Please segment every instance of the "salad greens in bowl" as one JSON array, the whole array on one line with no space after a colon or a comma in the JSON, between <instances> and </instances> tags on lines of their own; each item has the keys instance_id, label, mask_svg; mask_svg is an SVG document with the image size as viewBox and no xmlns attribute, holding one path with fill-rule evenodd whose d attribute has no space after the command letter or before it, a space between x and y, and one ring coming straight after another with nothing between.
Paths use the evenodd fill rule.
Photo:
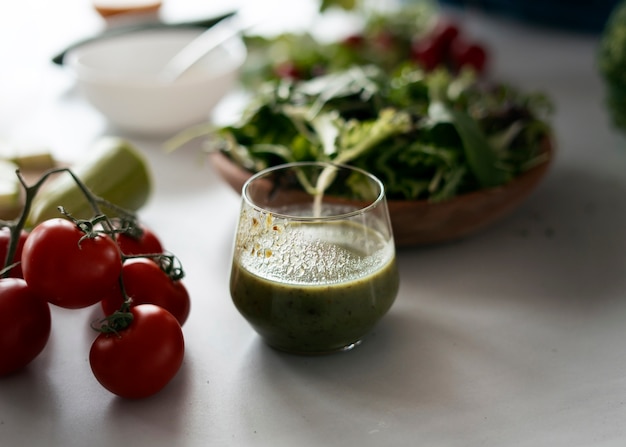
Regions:
<instances>
[{"instance_id":1,"label":"salad greens in bowl","mask_svg":"<svg viewBox=\"0 0 626 447\"><path fill-rule=\"evenodd\" d=\"M189 138L203 137L212 165L237 192L253 173L285 162L325 161L356 166L376 175L385 185L395 239L398 246L433 244L463 237L481 229L507 214L532 192L549 168L554 149L551 125L552 103L544 94L525 92L489 78L490 48L478 40L456 20L441 13L431 1L422 0L388 11L366 10L359 0L325 0L321 5L357 9L363 25L340 36L322 38L311 32L280 34L276 36L245 36L248 58L242 70L242 85L251 98L236 121L190 128L171 141L172 147L181 146Z\"/></svg>"},{"instance_id":2,"label":"salad greens in bowl","mask_svg":"<svg viewBox=\"0 0 626 447\"><path fill-rule=\"evenodd\" d=\"M237 191L250 175L268 167L288 162L318 160L357 166L379 177L385 185L396 241L399 246L436 243L459 238L486 226L512 209L533 190L546 171L553 154L551 132L548 120L553 106L544 95L519 92L510 86L485 83L469 70L454 74L445 69L426 71L413 64L407 64L390 73L373 66L358 66L302 81L284 79L265 83L251 100L238 122L208 131L206 145L216 169Z\"/></svg>"}]
</instances>

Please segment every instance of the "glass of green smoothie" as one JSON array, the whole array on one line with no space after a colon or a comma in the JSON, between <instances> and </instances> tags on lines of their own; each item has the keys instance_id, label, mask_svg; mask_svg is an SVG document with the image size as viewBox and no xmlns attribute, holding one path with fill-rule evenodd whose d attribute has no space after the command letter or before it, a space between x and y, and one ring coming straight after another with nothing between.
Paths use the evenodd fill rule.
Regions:
<instances>
[{"instance_id":1,"label":"glass of green smoothie","mask_svg":"<svg viewBox=\"0 0 626 447\"><path fill-rule=\"evenodd\" d=\"M383 184L373 175L354 167L317 162L286 164L269 168L254 175L243 185L241 210L235 240L230 286L231 295L235 306L267 344L279 350L302 354L319 354L348 350L360 344L362 339L387 312L396 298L399 281L395 255L395 247Z\"/></svg>"}]
</instances>

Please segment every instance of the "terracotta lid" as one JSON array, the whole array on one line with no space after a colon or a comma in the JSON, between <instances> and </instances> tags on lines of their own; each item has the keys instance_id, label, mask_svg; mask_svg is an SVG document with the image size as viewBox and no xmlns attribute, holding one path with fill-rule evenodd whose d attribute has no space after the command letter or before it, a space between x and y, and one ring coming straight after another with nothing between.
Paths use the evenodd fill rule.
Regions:
<instances>
[{"instance_id":1,"label":"terracotta lid","mask_svg":"<svg viewBox=\"0 0 626 447\"><path fill-rule=\"evenodd\" d=\"M93 0L93 5L97 12L104 18L121 14L134 13L149 13L158 11L162 4L162 0Z\"/></svg>"}]
</instances>

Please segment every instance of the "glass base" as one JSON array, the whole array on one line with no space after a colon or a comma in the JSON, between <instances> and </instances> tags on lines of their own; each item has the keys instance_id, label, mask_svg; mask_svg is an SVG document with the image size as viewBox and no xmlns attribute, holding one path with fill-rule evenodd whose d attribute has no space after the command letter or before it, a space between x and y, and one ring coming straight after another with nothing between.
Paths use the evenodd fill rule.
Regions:
<instances>
[{"instance_id":1,"label":"glass base","mask_svg":"<svg viewBox=\"0 0 626 447\"><path fill-rule=\"evenodd\" d=\"M304 356L320 356L332 354L349 351L357 347L362 343L362 338L356 341L344 346L338 348L325 350L301 350L286 348L279 346L274 345L266 341L265 341L268 346L275 350L289 354Z\"/></svg>"}]
</instances>

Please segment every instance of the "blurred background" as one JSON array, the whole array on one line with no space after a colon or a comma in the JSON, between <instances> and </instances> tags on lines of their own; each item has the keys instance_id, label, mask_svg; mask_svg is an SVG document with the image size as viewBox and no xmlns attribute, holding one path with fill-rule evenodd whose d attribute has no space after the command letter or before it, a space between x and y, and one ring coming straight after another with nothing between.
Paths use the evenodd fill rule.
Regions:
<instances>
[{"instance_id":1,"label":"blurred background","mask_svg":"<svg viewBox=\"0 0 626 447\"><path fill-rule=\"evenodd\" d=\"M440 0L440 4L463 8L472 8L534 24L582 32L597 33L601 32L612 9L618 4L620 0L599 0L595 1L579 0Z\"/></svg>"},{"instance_id":2,"label":"blurred background","mask_svg":"<svg viewBox=\"0 0 626 447\"><path fill-rule=\"evenodd\" d=\"M57 0L53 2L40 0L23 0L19 2L5 2L0 19L3 41L0 52L3 68L0 72L0 138L36 139L39 129L46 129L45 140L63 145L63 129L52 126L37 124L48 123L50 119L47 105L62 92L72 93L73 79L60 67L51 68L51 58L70 44L108 29L144 21L186 22L210 18L244 7L250 10L275 11L276 19L271 25L283 30L302 29L312 26L322 0L305 0L291 1L269 0L261 2L244 0L199 2L194 0ZM493 0L441 0L435 3L446 11L467 19L467 28L476 38L486 41L493 51L493 74L497 76L515 74L519 69L515 58L497 54L500 46L495 28L483 29L480 17L502 17L502 26L512 23L536 28L538 41L544 40L542 33L554 38L554 33L563 33L562 38L575 38L579 34L599 37L609 15L618 0L581 1ZM546 50L525 56L524 64L554 64L552 58L542 58L541 54L549 55ZM412 0L383 1L377 0L364 0L367 5L378 7L411 3ZM99 133L102 123L90 121L94 126L73 130L87 134ZM530 85L533 80L526 72L519 80ZM329 20L324 31L347 31L332 29L333 21ZM353 4L353 0L336 0L340 4ZM71 118L72 106L68 104L67 113ZM138 8L138 13L127 13ZM588 39L580 45L589 45Z\"/></svg>"}]
</instances>

